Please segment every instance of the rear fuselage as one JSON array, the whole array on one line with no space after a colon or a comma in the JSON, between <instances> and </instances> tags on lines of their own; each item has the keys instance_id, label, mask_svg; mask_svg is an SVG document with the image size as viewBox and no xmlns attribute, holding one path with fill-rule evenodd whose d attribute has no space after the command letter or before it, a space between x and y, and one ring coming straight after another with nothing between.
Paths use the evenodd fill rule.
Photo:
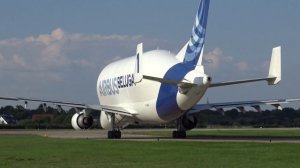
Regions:
<instances>
[{"instance_id":1,"label":"rear fuselage","mask_svg":"<svg viewBox=\"0 0 300 168\"><path fill-rule=\"evenodd\" d=\"M97 93L101 105L115 106L122 107L136 114L135 116L135 120L140 122L159 123L168 122L178 118L199 101L207 89L207 85L201 85L187 89L189 91L181 94L179 86L145 79L138 83L135 82L134 76L136 65L136 57L132 56L112 63L106 66L99 75L97 83ZM174 55L169 52L160 50L155 50L149 52L143 53L140 64L142 73L150 76L181 81L184 79L192 81L197 77L205 77L206 75L202 72L189 68L179 61Z\"/></svg>"}]
</instances>

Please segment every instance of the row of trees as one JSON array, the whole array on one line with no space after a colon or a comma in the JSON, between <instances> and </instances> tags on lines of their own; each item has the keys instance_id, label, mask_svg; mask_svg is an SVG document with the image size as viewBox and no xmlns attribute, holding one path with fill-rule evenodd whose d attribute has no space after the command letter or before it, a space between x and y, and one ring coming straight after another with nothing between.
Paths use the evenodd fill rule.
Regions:
<instances>
[{"instance_id":1,"label":"row of trees","mask_svg":"<svg viewBox=\"0 0 300 168\"><path fill-rule=\"evenodd\" d=\"M45 108L42 104L35 109L24 109L24 107L19 105L15 107L11 106L7 106L3 107L0 108L0 115L6 114L10 114L14 116L17 120L18 121L16 125L1 125L0 128L72 128L71 123L71 119L74 113L76 112L75 109L63 110L60 111L55 108L49 106ZM42 117L35 119L33 117L34 115L38 115L39 114L48 114L48 116L46 115Z\"/></svg>"},{"instance_id":2,"label":"row of trees","mask_svg":"<svg viewBox=\"0 0 300 168\"><path fill-rule=\"evenodd\" d=\"M198 121L198 127L213 127L217 126L226 127L245 127L243 126L252 127L300 127L300 109L296 110L292 108L285 108L282 110L267 110L260 112L249 111L244 113L237 111L239 110L234 109L223 112L219 111L206 110L196 114ZM24 109L23 106L15 106L17 107L10 106L0 107L0 115L5 114L12 114L18 121L16 125L10 126L0 126L0 128L64 128L71 128L71 119L76 110L72 108L67 110L60 111L54 108L48 106L45 113L45 110L42 104L36 109ZM46 114L44 113L51 114L51 117L47 117L33 120L32 116L36 114ZM91 114L97 119L99 119L99 112L92 112ZM138 126L130 126L133 127L155 127L150 125L140 125ZM166 125L162 125L162 128L166 126L171 127L175 125L173 122ZM94 126L98 127L97 125Z\"/></svg>"},{"instance_id":3,"label":"row of trees","mask_svg":"<svg viewBox=\"0 0 300 168\"><path fill-rule=\"evenodd\" d=\"M235 109L229 110L224 112L207 110L197 114L198 123L198 127L222 126L226 126L231 127L233 126L238 127L246 126L255 127L300 127L300 109L296 110L292 108L285 108L282 110L267 110L260 112L249 111L242 113Z\"/></svg>"}]
</instances>

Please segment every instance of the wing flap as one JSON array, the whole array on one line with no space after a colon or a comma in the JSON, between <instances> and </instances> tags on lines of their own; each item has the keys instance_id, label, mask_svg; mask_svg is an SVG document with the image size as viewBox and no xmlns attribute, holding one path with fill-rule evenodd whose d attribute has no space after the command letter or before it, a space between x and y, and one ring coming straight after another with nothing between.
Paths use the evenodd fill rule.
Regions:
<instances>
[{"instance_id":1,"label":"wing flap","mask_svg":"<svg viewBox=\"0 0 300 168\"><path fill-rule=\"evenodd\" d=\"M24 101L26 106L28 102L30 102L47 103L52 104L58 106L62 106L81 109L86 109L100 111L104 111L109 113L120 114L118 115L132 116L137 114L136 111L117 106L113 106L97 105L91 105L79 103L66 102L60 101L56 101L40 99L27 98L15 97L0 97L0 100L17 101Z\"/></svg>"},{"instance_id":2,"label":"wing flap","mask_svg":"<svg viewBox=\"0 0 300 168\"><path fill-rule=\"evenodd\" d=\"M18 101L30 102L31 102L48 103L56 105L66 106L68 107L85 108L92 107L96 108L96 106L94 105L89 105L78 103L67 102L57 101L48 100L40 99L29 98L15 97L0 97L0 100ZM99 109L98 107L97 109Z\"/></svg>"},{"instance_id":3,"label":"wing flap","mask_svg":"<svg viewBox=\"0 0 300 168\"><path fill-rule=\"evenodd\" d=\"M135 111L127 109L122 107L116 106L110 106L102 105L101 107L101 111L102 111L115 114L123 115L132 117L137 114Z\"/></svg>"}]
</instances>

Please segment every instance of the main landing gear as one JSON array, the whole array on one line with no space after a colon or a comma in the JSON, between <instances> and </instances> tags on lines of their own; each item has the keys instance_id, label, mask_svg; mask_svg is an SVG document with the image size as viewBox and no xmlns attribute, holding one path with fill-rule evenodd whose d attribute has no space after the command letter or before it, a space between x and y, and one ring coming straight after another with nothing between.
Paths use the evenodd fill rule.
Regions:
<instances>
[{"instance_id":1,"label":"main landing gear","mask_svg":"<svg viewBox=\"0 0 300 168\"><path fill-rule=\"evenodd\" d=\"M179 131L173 131L173 138L178 139L182 139L186 138L186 131L182 131L178 130Z\"/></svg>"},{"instance_id":2,"label":"main landing gear","mask_svg":"<svg viewBox=\"0 0 300 168\"><path fill-rule=\"evenodd\" d=\"M178 119L177 120L177 130L175 131L173 131L172 137L176 139L182 139L186 138L186 130L183 125L182 118L182 117Z\"/></svg>"},{"instance_id":3,"label":"main landing gear","mask_svg":"<svg viewBox=\"0 0 300 168\"><path fill-rule=\"evenodd\" d=\"M111 122L112 130L108 131L107 137L109 138L107 139L120 139L121 137L121 132L117 127L115 123L115 114L111 113L113 114L109 114L111 115Z\"/></svg>"},{"instance_id":4,"label":"main landing gear","mask_svg":"<svg viewBox=\"0 0 300 168\"><path fill-rule=\"evenodd\" d=\"M108 139L120 139L121 137L121 131L119 130L111 130L113 131L108 131Z\"/></svg>"}]
</instances>

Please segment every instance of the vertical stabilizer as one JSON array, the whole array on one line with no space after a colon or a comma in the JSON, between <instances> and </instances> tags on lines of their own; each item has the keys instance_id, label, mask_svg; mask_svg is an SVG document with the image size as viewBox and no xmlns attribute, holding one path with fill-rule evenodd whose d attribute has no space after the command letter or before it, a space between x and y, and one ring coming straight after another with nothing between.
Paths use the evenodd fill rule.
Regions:
<instances>
[{"instance_id":1,"label":"vertical stabilizer","mask_svg":"<svg viewBox=\"0 0 300 168\"><path fill-rule=\"evenodd\" d=\"M210 0L201 0L192 31L192 33L189 41L177 55L176 57L180 60L181 60L186 64L189 66L194 66L194 67L198 65L201 66L202 64L202 56L205 38L207 22L209 6Z\"/></svg>"}]
</instances>

